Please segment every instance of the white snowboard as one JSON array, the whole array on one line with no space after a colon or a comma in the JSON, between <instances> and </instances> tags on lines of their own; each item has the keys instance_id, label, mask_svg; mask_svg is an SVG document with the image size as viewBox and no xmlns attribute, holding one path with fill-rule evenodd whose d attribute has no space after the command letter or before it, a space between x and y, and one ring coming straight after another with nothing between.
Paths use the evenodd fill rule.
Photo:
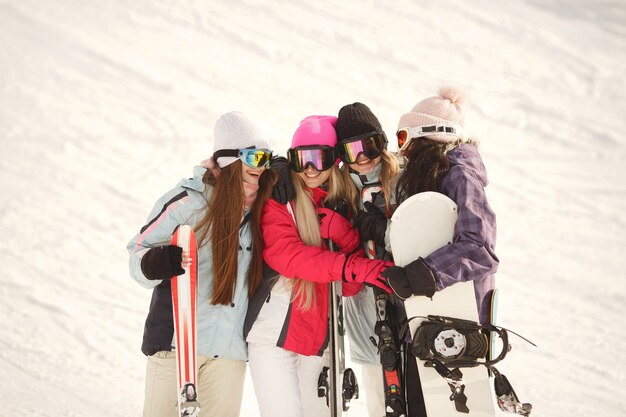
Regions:
<instances>
[{"instance_id":1,"label":"white snowboard","mask_svg":"<svg viewBox=\"0 0 626 417\"><path fill-rule=\"evenodd\" d=\"M457 216L457 205L449 198L441 193L431 192L423 192L410 197L399 206L391 218L390 241L395 265L404 266L420 257L425 258L436 250L452 242ZM469 414L457 412L454 402L449 399L451 391L446 381L431 367L426 367L424 361L417 359L417 365L425 401L427 417L496 416L490 380L485 367L461 368L469 410ZM411 297L405 301L407 317L438 315L475 321L479 321L472 282L461 282L435 293L432 300L426 297ZM411 336L423 319L414 319L410 324Z\"/></svg>"}]
</instances>

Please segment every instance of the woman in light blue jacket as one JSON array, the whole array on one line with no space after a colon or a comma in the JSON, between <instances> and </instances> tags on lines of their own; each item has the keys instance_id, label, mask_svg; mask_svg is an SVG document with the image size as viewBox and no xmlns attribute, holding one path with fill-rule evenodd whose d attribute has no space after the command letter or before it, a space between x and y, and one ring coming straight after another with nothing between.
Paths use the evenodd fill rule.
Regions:
<instances>
[{"instance_id":1,"label":"woman in light blue jacket","mask_svg":"<svg viewBox=\"0 0 626 417\"><path fill-rule=\"evenodd\" d=\"M240 112L232 112L224 115L217 121L215 128L213 166L209 169L195 166L193 178L185 179L158 200L141 231L128 243L131 276L142 286L153 289L152 301L145 325L142 352L148 356L144 406L144 417L162 417L175 415L177 403L175 354L170 278L184 273L183 267L189 264L189 256L178 247L170 244L173 232L179 225L188 224L194 229L198 240L197 364L198 368L197 389L203 415L239 416L247 356L246 344L243 335L243 324L247 309L249 297L260 284L262 273L261 240L259 228L250 223L251 208L256 197L259 177L271 160L271 151L260 130Z\"/></svg>"}]
</instances>

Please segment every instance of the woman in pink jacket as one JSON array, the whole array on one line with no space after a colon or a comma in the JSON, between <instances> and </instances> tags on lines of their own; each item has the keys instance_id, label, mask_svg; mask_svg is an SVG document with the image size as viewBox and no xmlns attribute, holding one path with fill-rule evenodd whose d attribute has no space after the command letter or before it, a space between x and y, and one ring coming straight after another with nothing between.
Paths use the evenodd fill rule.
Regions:
<instances>
[{"instance_id":1,"label":"woman in pink jacket","mask_svg":"<svg viewBox=\"0 0 626 417\"><path fill-rule=\"evenodd\" d=\"M343 294L348 297L358 292L364 283L389 290L381 274L391 263L380 260L370 260L363 257L358 233L342 215L326 207L334 207L345 195L343 181L336 164L336 149L335 116L310 116L303 120L294 135L288 155L296 197L286 205L271 199L263 206L260 225L264 242L263 259L274 272L266 274L266 283L251 302L246 327L251 376L262 417L280 416L301 417L329 416L329 409L324 398L317 398L317 380L324 366L328 366L328 304L329 282L343 279ZM339 252L331 252L324 243L328 238L334 242Z\"/></svg>"}]
</instances>

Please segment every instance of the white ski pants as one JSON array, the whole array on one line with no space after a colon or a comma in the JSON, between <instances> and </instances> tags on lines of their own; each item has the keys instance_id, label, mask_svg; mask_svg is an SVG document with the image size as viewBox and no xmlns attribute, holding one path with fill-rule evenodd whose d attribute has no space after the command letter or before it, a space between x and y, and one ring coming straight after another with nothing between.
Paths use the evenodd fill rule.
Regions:
<instances>
[{"instance_id":1,"label":"white ski pants","mask_svg":"<svg viewBox=\"0 0 626 417\"><path fill-rule=\"evenodd\" d=\"M245 376L246 362L221 358L215 359L197 355L198 378L197 383L198 400L201 406L200 417L239 417ZM145 395L143 417L178 417L176 359L176 351L160 351L148 357L146 376Z\"/></svg>"},{"instance_id":2,"label":"white ski pants","mask_svg":"<svg viewBox=\"0 0 626 417\"><path fill-rule=\"evenodd\" d=\"M326 354L322 357L314 356L305 356L274 346L262 344L249 343L248 347L250 371L259 407L261 417L327 417L331 414L324 398L317 398L317 385L319 376L324 366L329 366L329 360Z\"/></svg>"}]
</instances>

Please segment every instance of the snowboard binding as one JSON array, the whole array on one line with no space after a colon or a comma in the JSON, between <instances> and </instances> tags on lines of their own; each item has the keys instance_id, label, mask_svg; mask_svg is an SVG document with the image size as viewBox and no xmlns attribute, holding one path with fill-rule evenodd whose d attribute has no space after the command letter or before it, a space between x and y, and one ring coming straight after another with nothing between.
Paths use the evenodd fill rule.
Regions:
<instances>
[{"instance_id":1,"label":"snowboard binding","mask_svg":"<svg viewBox=\"0 0 626 417\"><path fill-rule=\"evenodd\" d=\"M463 413L469 413L461 368L470 368L478 366L484 366L494 374L494 385L499 408L506 412L518 414L527 417L532 409L532 404L520 402L507 378L498 372L494 365L504 359L511 348L508 337L508 331L536 347L533 342L507 329L489 324L483 325L472 321L448 317L430 315L426 317L420 316L411 317L403 326L400 334L405 334L410 322L414 319L424 319L415 330L413 339L410 345L411 352L418 358L425 362L425 366L433 367L448 384L451 390L450 400L454 402L457 411ZM487 359L495 356L494 352L489 353L490 341L488 336L494 333L502 340L502 349L494 359Z\"/></svg>"},{"instance_id":2,"label":"snowboard binding","mask_svg":"<svg viewBox=\"0 0 626 417\"><path fill-rule=\"evenodd\" d=\"M411 346L412 353L421 360L428 361L436 360L451 367L472 367L480 365L490 366L504 359L510 348L507 331L492 325L484 326L471 321L440 316L429 316L417 328ZM489 344L488 331L494 332L501 338L503 345L502 350L494 360L486 360L489 350Z\"/></svg>"}]
</instances>

